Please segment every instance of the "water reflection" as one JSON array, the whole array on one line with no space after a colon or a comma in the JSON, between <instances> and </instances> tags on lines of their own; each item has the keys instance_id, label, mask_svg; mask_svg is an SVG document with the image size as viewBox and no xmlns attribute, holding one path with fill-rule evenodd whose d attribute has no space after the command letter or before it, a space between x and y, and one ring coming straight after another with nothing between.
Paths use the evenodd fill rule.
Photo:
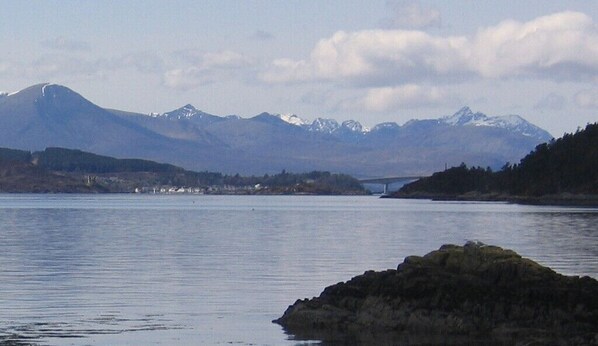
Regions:
<instances>
[{"instance_id":1,"label":"water reflection","mask_svg":"<svg viewBox=\"0 0 598 346\"><path fill-rule=\"evenodd\" d=\"M408 255L422 255L447 243L463 244L470 239L509 248L563 273L598 276L598 211L590 209L522 206L494 203L449 203L422 201L381 200L367 197L154 196L112 195L0 195L0 343L81 344L216 344L223 343L292 345L304 342L290 339L280 327L271 323L296 299L318 295L324 287L372 269L394 268Z\"/></svg>"},{"instance_id":2,"label":"water reflection","mask_svg":"<svg viewBox=\"0 0 598 346\"><path fill-rule=\"evenodd\" d=\"M171 321L163 318L162 316L148 315L142 318L136 319L131 319L121 318L116 314L106 314L91 319L66 322L35 322L13 325L7 325L0 329L0 345L31 345L44 344L49 340L54 340L58 339L55 343L60 343L59 339L86 338L96 335L115 335L132 332L149 332L153 331L182 329L182 326L178 326Z\"/></svg>"}]
</instances>

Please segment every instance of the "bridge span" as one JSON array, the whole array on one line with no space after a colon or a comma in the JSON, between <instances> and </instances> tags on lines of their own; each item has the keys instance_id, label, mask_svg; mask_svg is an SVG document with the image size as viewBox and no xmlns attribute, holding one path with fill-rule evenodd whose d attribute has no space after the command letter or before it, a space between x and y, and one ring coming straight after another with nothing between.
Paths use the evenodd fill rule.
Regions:
<instances>
[{"instance_id":1,"label":"bridge span","mask_svg":"<svg viewBox=\"0 0 598 346\"><path fill-rule=\"evenodd\" d=\"M390 184L401 182L405 182L406 183L418 180L424 178L429 177L423 175L421 176L408 176L392 177L376 178L364 179L360 179L359 182L363 184L380 184L384 186L383 194L385 195L389 193L388 189Z\"/></svg>"}]
</instances>

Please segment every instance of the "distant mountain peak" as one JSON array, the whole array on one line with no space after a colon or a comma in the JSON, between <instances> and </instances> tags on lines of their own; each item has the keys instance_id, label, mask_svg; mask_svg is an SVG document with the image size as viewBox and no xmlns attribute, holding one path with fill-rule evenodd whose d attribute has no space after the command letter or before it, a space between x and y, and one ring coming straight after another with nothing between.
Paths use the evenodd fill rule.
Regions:
<instances>
[{"instance_id":1,"label":"distant mountain peak","mask_svg":"<svg viewBox=\"0 0 598 346\"><path fill-rule=\"evenodd\" d=\"M480 112L473 113L471 109L467 105L455 113L453 115L441 118L441 122L451 125L457 126L458 125L469 125L479 123L483 123L488 117L484 114Z\"/></svg>"},{"instance_id":2,"label":"distant mountain peak","mask_svg":"<svg viewBox=\"0 0 598 346\"><path fill-rule=\"evenodd\" d=\"M341 127L347 129L352 132L357 133L362 133L369 132L369 128L365 127L362 126L358 121L352 120L347 120L342 122Z\"/></svg>"},{"instance_id":3,"label":"distant mountain peak","mask_svg":"<svg viewBox=\"0 0 598 346\"><path fill-rule=\"evenodd\" d=\"M465 106L452 115L443 117L439 119L439 122L451 126L482 126L500 128L506 129L512 132L518 133L525 136L537 138L543 141L548 141L553 138L548 132L530 123L518 115L494 116L490 117L480 112L473 113L473 112L469 107Z\"/></svg>"},{"instance_id":4,"label":"distant mountain peak","mask_svg":"<svg viewBox=\"0 0 598 346\"><path fill-rule=\"evenodd\" d=\"M45 89L50 83L40 83L17 91L9 92L4 92L0 93L2 96L6 97L19 95L28 94L37 94L43 96Z\"/></svg>"},{"instance_id":5,"label":"distant mountain peak","mask_svg":"<svg viewBox=\"0 0 598 346\"><path fill-rule=\"evenodd\" d=\"M329 133L331 133L337 130L340 126L337 121L333 119L317 118L311 123L313 124L306 126L307 130L312 132Z\"/></svg>"},{"instance_id":6,"label":"distant mountain peak","mask_svg":"<svg viewBox=\"0 0 598 346\"><path fill-rule=\"evenodd\" d=\"M371 132L382 131L395 131L401 128L400 127L396 122L385 122L375 125L371 130Z\"/></svg>"},{"instance_id":7,"label":"distant mountain peak","mask_svg":"<svg viewBox=\"0 0 598 346\"><path fill-rule=\"evenodd\" d=\"M74 110L82 111L83 113L95 111L100 108L76 92L69 88L58 84L48 83L41 83L4 96L5 101L10 102L14 105L19 104L38 104L39 109L43 109L47 114L49 112L57 116L68 113Z\"/></svg>"},{"instance_id":8,"label":"distant mountain peak","mask_svg":"<svg viewBox=\"0 0 598 346\"><path fill-rule=\"evenodd\" d=\"M169 112L163 113L151 113L150 116L153 117L162 117L168 119L175 119L179 120L183 119L202 118L206 116L210 116L211 115L195 108L192 104L187 104L177 109Z\"/></svg>"},{"instance_id":9,"label":"distant mountain peak","mask_svg":"<svg viewBox=\"0 0 598 346\"><path fill-rule=\"evenodd\" d=\"M42 97L44 97L46 93L46 89L50 89L54 86L58 86L58 85L50 83L46 83L41 85L41 93Z\"/></svg>"},{"instance_id":10,"label":"distant mountain peak","mask_svg":"<svg viewBox=\"0 0 598 346\"><path fill-rule=\"evenodd\" d=\"M275 116L288 123L293 125L300 126L308 125L309 123L305 120L294 114L275 114Z\"/></svg>"}]
</instances>

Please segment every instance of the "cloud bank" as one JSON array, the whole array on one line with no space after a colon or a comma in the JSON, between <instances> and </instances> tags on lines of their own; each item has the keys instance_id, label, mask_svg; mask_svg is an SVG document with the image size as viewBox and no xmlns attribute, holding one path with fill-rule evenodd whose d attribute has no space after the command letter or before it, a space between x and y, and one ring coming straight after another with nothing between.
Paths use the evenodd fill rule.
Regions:
<instances>
[{"instance_id":1,"label":"cloud bank","mask_svg":"<svg viewBox=\"0 0 598 346\"><path fill-rule=\"evenodd\" d=\"M413 84L403 85L404 86L375 88L369 89L365 97L359 100L358 102L362 109L373 112L384 111L388 109L392 109L397 107L406 108L415 108L423 106L435 106L445 104L455 97L441 89L436 87L426 87Z\"/></svg>"},{"instance_id":2,"label":"cloud bank","mask_svg":"<svg viewBox=\"0 0 598 346\"><path fill-rule=\"evenodd\" d=\"M323 81L360 87L380 87L437 81L452 83L473 78L497 79L514 78L542 78L554 80L598 79L598 30L590 17L580 12L562 12L525 22L504 21L494 26L479 29L473 36L438 36L415 30L370 30L354 32L339 31L330 37L319 41L307 59L298 60L288 59L276 59L261 76L262 80L269 83L287 83Z\"/></svg>"}]
</instances>

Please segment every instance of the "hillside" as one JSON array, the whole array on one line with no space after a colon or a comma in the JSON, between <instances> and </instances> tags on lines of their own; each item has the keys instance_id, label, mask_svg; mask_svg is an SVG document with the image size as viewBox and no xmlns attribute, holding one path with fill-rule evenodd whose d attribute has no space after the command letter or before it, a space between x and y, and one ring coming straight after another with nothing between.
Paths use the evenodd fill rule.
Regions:
<instances>
[{"instance_id":1,"label":"hillside","mask_svg":"<svg viewBox=\"0 0 598 346\"><path fill-rule=\"evenodd\" d=\"M173 165L138 159L120 159L76 150L60 148L48 148L43 151L33 152L4 148L0 148L0 192L75 192L79 193L94 192L142 192L165 193L254 194L352 194L365 194L366 192L357 179L347 175L316 171L300 174L283 172L273 175L255 176L225 175L214 172L193 172Z\"/></svg>"},{"instance_id":2,"label":"hillside","mask_svg":"<svg viewBox=\"0 0 598 346\"><path fill-rule=\"evenodd\" d=\"M50 193L71 192L76 193L107 192L102 186L93 186L86 184L84 180L67 174L51 171L32 163L32 154L29 152L4 148L0 148L0 192L14 193L19 192L42 193Z\"/></svg>"},{"instance_id":3,"label":"hillside","mask_svg":"<svg viewBox=\"0 0 598 346\"><path fill-rule=\"evenodd\" d=\"M517 164L506 163L500 171L494 172L489 168L474 167L468 168L465 164L435 173L431 176L406 185L393 195L393 197L418 197L470 199L490 199L556 203L598 204L598 153L598 123L589 125L573 134L567 134L556 140L539 145Z\"/></svg>"}]
</instances>

